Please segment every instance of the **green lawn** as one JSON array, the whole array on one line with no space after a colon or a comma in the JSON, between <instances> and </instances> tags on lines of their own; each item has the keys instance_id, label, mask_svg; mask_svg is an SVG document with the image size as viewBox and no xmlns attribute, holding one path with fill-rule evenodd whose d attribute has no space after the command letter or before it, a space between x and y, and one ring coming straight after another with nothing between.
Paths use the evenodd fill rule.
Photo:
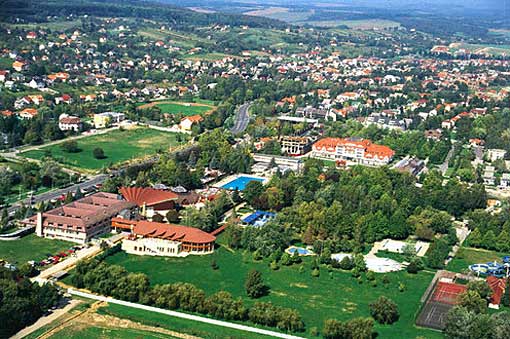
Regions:
<instances>
[{"instance_id":1,"label":"green lawn","mask_svg":"<svg viewBox=\"0 0 510 339\"><path fill-rule=\"evenodd\" d=\"M209 106L188 105L176 103L164 103L156 105L161 109L162 113L177 114L182 114L186 116L189 116L198 114L202 114L211 110L213 108Z\"/></svg>"},{"instance_id":2,"label":"green lawn","mask_svg":"<svg viewBox=\"0 0 510 339\"><path fill-rule=\"evenodd\" d=\"M138 105L141 109L154 105L160 108L162 113L175 114L181 114L185 116L197 115L197 114L201 115L214 109L214 105L209 102L185 103L184 102L166 101L156 102L151 103L147 104L142 104Z\"/></svg>"},{"instance_id":3,"label":"green lawn","mask_svg":"<svg viewBox=\"0 0 510 339\"><path fill-rule=\"evenodd\" d=\"M69 248L74 245L69 242L59 240L47 239L38 237L34 234L30 234L17 240L5 241L0 241L0 259L4 259L11 263L16 263L21 264L31 260L39 261L48 257L46 254L56 254L61 251Z\"/></svg>"},{"instance_id":4,"label":"green lawn","mask_svg":"<svg viewBox=\"0 0 510 339\"><path fill-rule=\"evenodd\" d=\"M382 276L377 274L378 286L373 287L366 281L360 284L346 272L335 271L330 274L323 267L320 278L311 278L310 259L304 263L305 269L303 273L299 272L298 266L284 267L277 271L270 271L267 262L253 262L251 255L239 252L233 253L221 247L212 256L191 256L187 258L163 258L134 256L120 252L106 259L108 263L124 266L129 271L146 273L153 284L170 283L181 281L192 283L210 294L222 290L228 291L235 296L242 296L247 305L254 302L246 297L243 285L245 276L250 269L254 268L262 272L266 282L271 288L271 293L260 300L270 301L277 305L295 308L300 311L307 326L307 335L313 326L321 329L325 319L332 318L344 320L359 316L369 316L369 304L379 296L384 295L394 300L399 306L401 317L398 322L390 326L375 326L380 338L389 338L393 337L412 338L419 336L427 338L442 338L441 334L432 330L419 329L414 326L414 319L420 305L420 298L432 279L432 273L422 272L417 275L412 275L402 272L388 274L391 283L387 286L382 285ZM212 270L210 264L213 259L219 264L219 270ZM399 282L406 284L406 290L402 293L398 289Z\"/></svg>"},{"instance_id":5,"label":"green lawn","mask_svg":"<svg viewBox=\"0 0 510 339\"><path fill-rule=\"evenodd\" d=\"M255 339L269 338L267 336L221 327L183 319L172 317L162 314L136 309L110 303L107 307L103 307L98 310L98 314L108 314L119 318L132 320L150 326L160 327L182 333L185 333L203 338L221 338L242 339L246 338Z\"/></svg>"},{"instance_id":6,"label":"green lawn","mask_svg":"<svg viewBox=\"0 0 510 339\"><path fill-rule=\"evenodd\" d=\"M156 153L159 150L164 150L177 145L176 134L156 130L148 128L138 128L130 130L116 130L100 135L92 136L76 140L81 151L77 153L68 153L63 150L60 144L43 147L37 150L33 150L22 153L22 156L35 159L42 159L45 155L45 151L49 150L53 158L63 164L79 168L91 170L97 170L109 165L114 164L121 163L130 159L137 158ZM93 155L93 150L98 147L103 149L106 157L105 159L96 159Z\"/></svg>"},{"instance_id":7,"label":"green lawn","mask_svg":"<svg viewBox=\"0 0 510 339\"><path fill-rule=\"evenodd\" d=\"M506 255L510 255L510 253L500 253L493 251L487 251L489 250L471 248L461 247L453 259L448 265L446 269L451 271L458 272L465 272L468 270L468 266L472 264L492 262L495 261L502 262L502 257Z\"/></svg>"}]
</instances>

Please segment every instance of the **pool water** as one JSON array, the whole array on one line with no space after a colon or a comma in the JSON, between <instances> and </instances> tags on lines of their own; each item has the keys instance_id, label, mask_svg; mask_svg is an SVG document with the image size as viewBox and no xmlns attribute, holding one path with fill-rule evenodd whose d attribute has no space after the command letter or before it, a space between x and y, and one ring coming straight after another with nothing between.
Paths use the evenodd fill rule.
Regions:
<instances>
[{"instance_id":1,"label":"pool water","mask_svg":"<svg viewBox=\"0 0 510 339\"><path fill-rule=\"evenodd\" d=\"M304 248L299 248L293 247L295 248L290 248L288 251L292 254L293 254L297 251L299 255L307 255L311 253L311 252Z\"/></svg>"},{"instance_id":2,"label":"pool water","mask_svg":"<svg viewBox=\"0 0 510 339\"><path fill-rule=\"evenodd\" d=\"M221 186L222 189L236 190L243 191L246 187L247 184L252 181L257 181L262 182L265 180L262 178L243 176L239 176L239 177Z\"/></svg>"}]
</instances>

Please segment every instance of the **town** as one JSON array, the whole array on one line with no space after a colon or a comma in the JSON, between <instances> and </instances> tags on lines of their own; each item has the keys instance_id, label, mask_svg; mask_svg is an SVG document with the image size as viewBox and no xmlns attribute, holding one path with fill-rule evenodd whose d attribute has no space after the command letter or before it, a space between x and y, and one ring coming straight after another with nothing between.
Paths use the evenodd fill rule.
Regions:
<instances>
[{"instance_id":1,"label":"town","mask_svg":"<svg viewBox=\"0 0 510 339\"><path fill-rule=\"evenodd\" d=\"M0 14L0 301L1 338L177 337L182 338L391 338L507 338L510 315L510 68L508 29L466 16L469 23L451 22L456 34L424 25L420 14L398 19L328 19L334 15L318 7L246 7L240 14L235 6L219 1L217 10L210 5L181 7L157 2L84 0L81 4L42 0L40 4L22 0L22 11L14 1L6 1L6 14Z\"/></svg>"}]
</instances>

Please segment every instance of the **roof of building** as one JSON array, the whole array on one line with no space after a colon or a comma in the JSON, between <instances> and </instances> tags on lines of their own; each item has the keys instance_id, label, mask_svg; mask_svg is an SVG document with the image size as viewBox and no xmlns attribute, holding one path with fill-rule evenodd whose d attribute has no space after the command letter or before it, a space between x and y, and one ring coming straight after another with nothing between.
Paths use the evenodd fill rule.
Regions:
<instances>
[{"instance_id":1,"label":"roof of building","mask_svg":"<svg viewBox=\"0 0 510 339\"><path fill-rule=\"evenodd\" d=\"M43 226L49 226L50 224L54 227L65 228L70 228L77 230L86 231L86 227L94 224L107 218L114 216L125 209L134 207L134 203L119 199L118 195L109 193L99 192L94 194L77 200L73 202L46 212L42 214L43 218ZM24 220L23 223L30 224L35 224L37 219L36 215Z\"/></svg>"},{"instance_id":2,"label":"roof of building","mask_svg":"<svg viewBox=\"0 0 510 339\"><path fill-rule=\"evenodd\" d=\"M374 144L369 140L365 139L343 138L325 138L316 142L313 146L316 149L321 150L324 148L329 152L334 152L338 146L350 147L355 148L363 148L365 151L365 157L370 158L381 157L392 157L395 152L390 148L386 146L382 145Z\"/></svg>"},{"instance_id":3,"label":"roof of building","mask_svg":"<svg viewBox=\"0 0 510 339\"><path fill-rule=\"evenodd\" d=\"M150 206L169 201L178 199L178 195L171 191L161 190L156 189L152 188L132 187L122 187L119 191L126 200L135 203L139 206L144 206L142 205Z\"/></svg>"},{"instance_id":4,"label":"roof of building","mask_svg":"<svg viewBox=\"0 0 510 339\"><path fill-rule=\"evenodd\" d=\"M498 278L494 276L490 276L488 277L487 278L487 282L493 293L490 300L492 305L499 305L501 302L502 297L505 291L506 286L505 279L501 278Z\"/></svg>"},{"instance_id":5,"label":"roof of building","mask_svg":"<svg viewBox=\"0 0 510 339\"><path fill-rule=\"evenodd\" d=\"M122 224L129 224L132 228L133 234L139 236L163 239L182 242L197 243L210 243L215 241L216 237L197 228L172 224L161 223L144 220L139 221L131 220L126 220L119 218L114 218L112 222L118 222Z\"/></svg>"}]
</instances>

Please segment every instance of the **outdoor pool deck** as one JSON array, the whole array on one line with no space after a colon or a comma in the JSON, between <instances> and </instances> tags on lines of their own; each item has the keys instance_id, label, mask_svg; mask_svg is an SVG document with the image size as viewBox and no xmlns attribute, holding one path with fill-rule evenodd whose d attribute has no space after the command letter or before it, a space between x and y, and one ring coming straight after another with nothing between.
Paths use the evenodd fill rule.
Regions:
<instances>
[{"instance_id":1,"label":"outdoor pool deck","mask_svg":"<svg viewBox=\"0 0 510 339\"><path fill-rule=\"evenodd\" d=\"M263 177L245 174L239 174L235 175L229 176L212 186L214 187L229 190L234 190L243 191L248 183L252 181L258 181L264 184L268 182L269 179Z\"/></svg>"}]
</instances>

